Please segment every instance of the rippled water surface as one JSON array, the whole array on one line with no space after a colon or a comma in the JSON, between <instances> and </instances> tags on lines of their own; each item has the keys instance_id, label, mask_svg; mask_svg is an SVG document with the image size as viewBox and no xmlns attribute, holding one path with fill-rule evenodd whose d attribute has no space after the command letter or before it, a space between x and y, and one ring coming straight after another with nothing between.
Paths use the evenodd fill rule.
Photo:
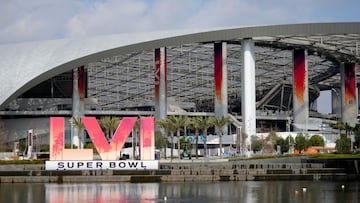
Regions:
<instances>
[{"instance_id":1,"label":"rippled water surface","mask_svg":"<svg viewBox=\"0 0 360 203\"><path fill-rule=\"evenodd\" d=\"M42 202L57 203L66 203L70 202L85 203L91 202L98 203L103 202L140 203L167 202L194 202L198 203L227 202L265 202L269 203L274 202L322 202L326 203L337 202L360 202L360 182L335 182L313 181L266 181L260 182L248 181L246 182L232 182L174 183L114 183L58 184L4 184L0 184L0 202L19 202L38 203Z\"/></svg>"}]
</instances>

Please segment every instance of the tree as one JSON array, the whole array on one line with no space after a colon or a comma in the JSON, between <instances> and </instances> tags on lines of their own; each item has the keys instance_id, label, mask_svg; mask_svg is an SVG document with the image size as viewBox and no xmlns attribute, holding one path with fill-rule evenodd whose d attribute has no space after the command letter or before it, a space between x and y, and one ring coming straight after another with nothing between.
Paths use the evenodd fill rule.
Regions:
<instances>
[{"instance_id":1,"label":"tree","mask_svg":"<svg viewBox=\"0 0 360 203\"><path fill-rule=\"evenodd\" d=\"M289 149L289 145L287 141L281 137L277 137L275 142L274 149L277 150L277 146L280 146L280 152L277 153L282 153L280 154L287 152Z\"/></svg>"},{"instance_id":2,"label":"tree","mask_svg":"<svg viewBox=\"0 0 360 203\"><path fill-rule=\"evenodd\" d=\"M356 124L353 130L354 132L354 140L355 138L354 146L357 150L358 149L360 148L360 124Z\"/></svg>"},{"instance_id":3,"label":"tree","mask_svg":"<svg viewBox=\"0 0 360 203\"><path fill-rule=\"evenodd\" d=\"M354 127L353 127L347 123L344 124L345 132L346 136L350 136L349 135L354 129Z\"/></svg>"},{"instance_id":4,"label":"tree","mask_svg":"<svg viewBox=\"0 0 360 203\"><path fill-rule=\"evenodd\" d=\"M180 144L181 148L187 151L191 150L192 146L192 143L187 139L185 138L187 137L182 137L180 140Z\"/></svg>"},{"instance_id":5,"label":"tree","mask_svg":"<svg viewBox=\"0 0 360 203\"><path fill-rule=\"evenodd\" d=\"M178 157L180 160L180 133L183 128L189 125L189 118L186 116L183 115L179 116L170 116L169 118L172 123L173 123L175 130L176 128L177 135L177 139L178 155L179 155Z\"/></svg>"},{"instance_id":6,"label":"tree","mask_svg":"<svg viewBox=\"0 0 360 203\"><path fill-rule=\"evenodd\" d=\"M341 133L342 132L340 131L345 129L345 124L342 122L337 122L335 123L330 123L329 126L334 129L338 129L338 135L340 138Z\"/></svg>"},{"instance_id":7,"label":"tree","mask_svg":"<svg viewBox=\"0 0 360 203\"><path fill-rule=\"evenodd\" d=\"M290 154L290 150L292 146L294 146L295 141L293 137L289 135L289 136L285 138L287 139L285 139L288 147L288 151Z\"/></svg>"},{"instance_id":8,"label":"tree","mask_svg":"<svg viewBox=\"0 0 360 203\"><path fill-rule=\"evenodd\" d=\"M308 146L325 146L325 143L323 138L319 135L315 135L311 136L308 142Z\"/></svg>"},{"instance_id":9,"label":"tree","mask_svg":"<svg viewBox=\"0 0 360 203\"><path fill-rule=\"evenodd\" d=\"M252 149L254 153L259 152L262 150L263 146L263 141L256 136L254 135L252 136L251 137L251 141Z\"/></svg>"},{"instance_id":10,"label":"tree","mask_svg":"<svg viewBox=\"0 0 360 203\"><path fill-rule=\"evenodd\" d=\"M118 117L111 117L109 128L110 136L110 138L112 138L114 133L117 128L119 124L121 119Z\"/></svg>"},{"instance_id":11,"label":"tree","mask_svg":"<svg viewBox=\"0 0 360 203\"><path fill-rule=\"evenodd\" d=\"M157 149L161 149L164 145L164 141L163 136L161 132L157 131L155 134L155 148Z\"/></svg>"},{"instance_id":12,"label":"tree","mask_svg":"<svg viewBox=\"0 0 360 203\"><path fill-rule=\"evenodd\" d=\"M301 133L297 135L295 139L295 149L299 150L299 153L301 153L301 151L307 149L307 141L305 136Z\"/></svg>"},{"instance_id":13,"label":"tree","mask_svg":"<svg viewBox=\"0 0 360 203\"><path fill-rule=\"evenodd\" d=\"M101 128L105 131L107 139L109 140L111 139L114 133L114 132L117 128L119 124L120 120L120 118L118 117L104 116L99 119L99 121Z\"/></svg>"},{"instance_id":14,"label":"tree","mask_svg":"<svg viewBox=\"0 0 360 203\"><path fill-rule=\"evenodd\" d=\"M210 126L212 126L215 119L215 117L211 116L209 117L202 117L198 120L201 120L199 121L200 123L204 138L204 157L207 157L207 131Z\"/></svg>"},{"instance_id":15,"label":"tree","mask_svg":"<svg viewBox=\"0 0 360 203\"><path fill-rule=\"evenodd\" d=\"M360 148L360 134L355 134L354 140L355 138L354 146L357 150L358 149Z\"/></svg>"},{"instance_id":16,"label":"tree","mask_svg":"<svg viewBox=\"0 0 360 203\"><path fill-rule=\"evenodd\" d=\"M198 159L198 146L199 134L202 127L202 125L201 127L203 117L192 117L190 121L190 123L189 127L194 130L195 130L195 147L196 149L195 148L196 159Z\"/></svg>"},{"instance_id":17,"label":"tree","mask_svg":"<svg viewBox=\"0 0 360 203\"><path fill-rule=\"evenodd\" d=\"M167 137L169 130L170 127L169 120L165 118L163 119L156 120L156 124L161 128L164 130L164 136L163 134L164 144L164 156L166 160L167 154L166 156L167 146ZM171 152L171 158L173 154L172 153L174 152ZM171 137L173 140L173 133Z\"/></svg>"},{"instance_id":18,"label":"tree","mask_svg":"<svg viewBox=\"0 0 360 203\"><path fill-rule=\"evenodd\" d=\"M268 142L273 146L276 144L276 140L278 136L277 137L276 131L273 130L272 129L266 138L265 141Z\"/></svg>"},{"instance_id":19,"label":"tree","mask_svg":"<svg viewBox=\"0 0 360 203\"><path fill-rule=\"evenodd\" d=\"M156 123L165 130L165 136L163 137L166 137L168 130L170 133L172 146L171 147L171 161L173 158L173 148L174 138L175 126L170 118L170 116L165 117L167 118L157 120ZM166 149L165 150L166 152Z\"/></svg>"},{"instance_id":20,"label":"tree","mask_svg":"<svg viewBox=\"0 0 360 203\"><path fill-rule=\"evenodd\" d=\"M339 139L337 140L336 141L336 148L337 152L342 153L350 153L351 151L351 139L345 134L341 134Z\"/></svg>"},{"instance_id":21,"label":"tree","mask_svg":"<svg viewBox=\"0 0 360 203\"><path fill-rule=\"evenodd\" d=\"M83 141L83 132L84 126L80 118L78 118L72 117L70 120L71 125L77 128L78 132L78 149L84 148L83 147L82 145Z\"/></svg>"},{"instance_id":22,"label":"tree","mask_svg":"<svg viewBox=\"0 0 360 203\"><path fill-rule=\"evenodd\" d=\"M222 133L224 127L230 123L231 121L229 117L222 117L218 118L215 118L213 123L216 127L218 132L219 139L219 143L220 157L222 157L222 135L223 131Z\"/></svg>"}]
</instances>

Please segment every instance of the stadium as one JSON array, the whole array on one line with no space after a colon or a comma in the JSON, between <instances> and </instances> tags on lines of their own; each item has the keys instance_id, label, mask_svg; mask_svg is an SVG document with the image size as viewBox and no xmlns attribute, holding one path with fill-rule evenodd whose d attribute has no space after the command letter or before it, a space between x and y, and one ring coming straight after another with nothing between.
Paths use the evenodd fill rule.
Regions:
<instances>
[{"instance_id":1,"label":"stadium","mask_svg":"<svg viewBox=\"0 0 360 203\"><path fill-rule=\"evenodd\" d=\"M226 28L203 30L181 30L163 31L53 40L0 45L0 115L1 143L13 143L26 138L30 132L35 135L38 142L48 143L49 129L49 116L60 116L68 118L83 116L147 116L154 115L157 120L169 115L206 116L230 116L233 125L223 130L225 134L232 135L240 132L252 135L271 131L282 132L316 132L328 136L334 134L327 125L339 121L353 125L357 123L358 109L358 66L360 59L360 23L356 22L343 23L318 23ZM318 103L321 91L331 93L328 104ZM324 114L318 111L318 105L329 105L332 112ZM74 130L68 122L66 128L66 140L71 140L70 136ZM228 144L234 144L233 136L228 136Z\"/></svg>"}]
</instances>

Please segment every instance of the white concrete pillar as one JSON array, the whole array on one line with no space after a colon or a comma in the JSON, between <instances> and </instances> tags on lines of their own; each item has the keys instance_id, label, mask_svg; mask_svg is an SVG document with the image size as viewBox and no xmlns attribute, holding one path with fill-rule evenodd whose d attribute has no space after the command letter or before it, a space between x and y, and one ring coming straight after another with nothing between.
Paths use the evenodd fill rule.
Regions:
<instances>
[{"instance_id":1,"label":"white concrete pillar","mask_svg":"<svg viewBox=\"0 0 360 203\"><path fill-rule=\"evenodd\" d=\"M215 90L215 114L216 118L227 117L228 113L228 105L227 82L227 49L226 42L220 42L218 43L214 43L214 68ZM228 126L225 126L222 130L223 135L227 135L228 133Z\"/></svg>"},{"instance_id":2,"label":"white concrete pillar","mask_svg":"<svg viewBox=\"0 0 360 203\"><path fill-rule=\"evenodd\" d=\"M166 54L166 49L167 48L164 47L160 48L156 48L154 52L155 52L154 62L155 70L155 118L158 119L162 119L166 118L167 114L167 85Z\"/></svg>"},{"instance_id":3,"label":"white concrete pillar","mask_svg":"<svg viewBox=\"0 0 360 203\"><path fill-rule=\"evenodd\" d=\"M242 114L243 132L247 135L246 142L246 146L250 149L250 140L251 136L256 134L256 99L255 95L256 91L255 86L255 56L254 43L252 39L243 39L242 42L242 66L243 68L241 73L242 87L241 86L242 94L241 101L242 107Z\"/></svg>"},{"instance_id":4,"label":"white concrete pillar","mask_svg":"<svg viewBox=\"0 0 360 203\"><path fill-rule=\"evenodd\" d=\"M293 52L293 108L294 126L295 131L303 131L307 132L308 125L309 111L309 107L308 84L308 70L306 57L307 51L303 49L294 49Z\"/></svg>"},{"instance_id":5,"label":"white concrete pillar","mask_svg":"<svg viewBox=\"0 0 360 203\"><path fill-rule=\"evenodd\" d=\"M78 120L84 115L85 105L85 100L84 102L85 96L85 71L83 66L82 66L73 70L73 95L72 99L73 103L72 108L72 117ZM72 144L73 144L79 148L83 147L83 139L82 142L79 147L79 140L80 142L79 133L77 127L73 126L71 126L72 132ZM79 132L82 133L84 132Z\"/></svg>"}]
</instances>

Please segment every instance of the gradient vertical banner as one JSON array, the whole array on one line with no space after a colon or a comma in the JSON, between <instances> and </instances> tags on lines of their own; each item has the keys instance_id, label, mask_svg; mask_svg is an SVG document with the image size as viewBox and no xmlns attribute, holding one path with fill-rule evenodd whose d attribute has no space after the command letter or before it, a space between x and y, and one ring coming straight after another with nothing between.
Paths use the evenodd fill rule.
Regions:
<instances>
[{"instance_id":1,"label":"gradient vertical banner","mask_svg":"<svg viewBox=\"0 0 360 203\"><path fill-rule=\"evenodd\" d=\"M356 124L357 112L357 103L356 98L357 100L356 79L356 72L355 63L344 63L341 71L342 75L342 92L343 97L342 102L343 103L342 108L343 109L342 114L342 121L349 124L354 125Z\"/></svg>"},{"instance_id":2,"label":"gradient vertical banner","mask_svg":"<svg viewBox=\"0 0 360 203\"><path fill-rule=\"evenodd\" d=\"M293 73L294 85L293 83L294 93L294 99L295 97L297 103L302 106L304 105L305 92L307 84L307 71L306 66L305 51L301 49L302 50L294 50Z\"/></svg>"},{"instance_id":3,"label":"gradient vertical banner","mask_svg":"<svg viewBox=\"0 0 360 203\"><path fill-rule=\"evenodd\" d=\"M155 150L154 146L155 142L154 127L154 117L142 117L140 120L141 131L140 136L140 154L141 160L154 160L155 158Z\"/></svg>"},{"instance_id":4,"label":"gradient vertical banner","mask_svg":"<svg viewBox=\"0 0 360 203\"><path fill-rule=\"evenodd\" d=\"M77 70L78 72L78 92L80 100L84 99L85 97L85 71L84 66L80 66L80 68L79 66Z\"/></svg>"},{"instance_id":5,"label":"gradient vertical banner","mask_svg":"<svg viewBox=\"0 0 360 203\"><path fill-rule=\"evenodd\" d=\"M306 55L306 50L302 49L295 49L293 52L293 97L294 97L293 101L294 117L295 127L299 130L298 126L302 126L302 128L307 128L307 121L309 113L309 109L308 86L308 77Z\"/></svg>"},{"instance_id":6,"label":"gradient vertical banner","mask_svg":"<svg viewBox=\"0 0 360 203\"><path fill-rule=\"evenodd\" d=\"M161 59L160 48L156 48L154 52L155 52L155 84L155 104L157 105L159 104L160 92L160 75L161 67L160 69L161 63Z\"/></svg>"},{"instance_id":7,"label":"gradient vertical banner","mask_svg":"<svg viewBox=\"0 0 360 203\"><path fill-rule=\"evenodd\" d=\"M161 119L166 117L167 111L167 80L166 53L166 49L167 48L164 47L160 48L156 48L154 51L155 57L154 55L155 71L155 111L156 117Z\"/></svg>"},{"instance_id":8,"label":"gradient vertical banner","mask_svg":"<svg viewBox=\"0 0 360 203\"><path fill-rule=\"evenodd\" d=\"M222 47L222 43L214 43L214 68L215 86L215 96L216 102L221 104L222 102L222 93L223 75L223 62Z\"/></svg>"},{"instance_id":9,"label":"gradient vertical banner","mask_svg":"<svg viewBox=\"0 0 360 203\"><path fill-rule=\"evenodd\" d=\"M227 86L227 66L226 62L227 56L227 51L226 42L217 42L215 43L214 44L214 76L215 102L214 100L215 108L215 115L217 118L226 117L228 113L228 109ZM228 134L228 129L226 125L222 130L223 134Z\"/></svg>"},{"instance_id":10,"label":"gradient vertical banner","mask_svg":"<svg viewBox=\"0 0 360 203\"><path fill-rule=\"evenodd\" d=\"M353 63L345 63L344 65L345 87L345 106L350 105L356 102L356 79L355 68L355 64Z\"/></svg>"}]
</instances>

